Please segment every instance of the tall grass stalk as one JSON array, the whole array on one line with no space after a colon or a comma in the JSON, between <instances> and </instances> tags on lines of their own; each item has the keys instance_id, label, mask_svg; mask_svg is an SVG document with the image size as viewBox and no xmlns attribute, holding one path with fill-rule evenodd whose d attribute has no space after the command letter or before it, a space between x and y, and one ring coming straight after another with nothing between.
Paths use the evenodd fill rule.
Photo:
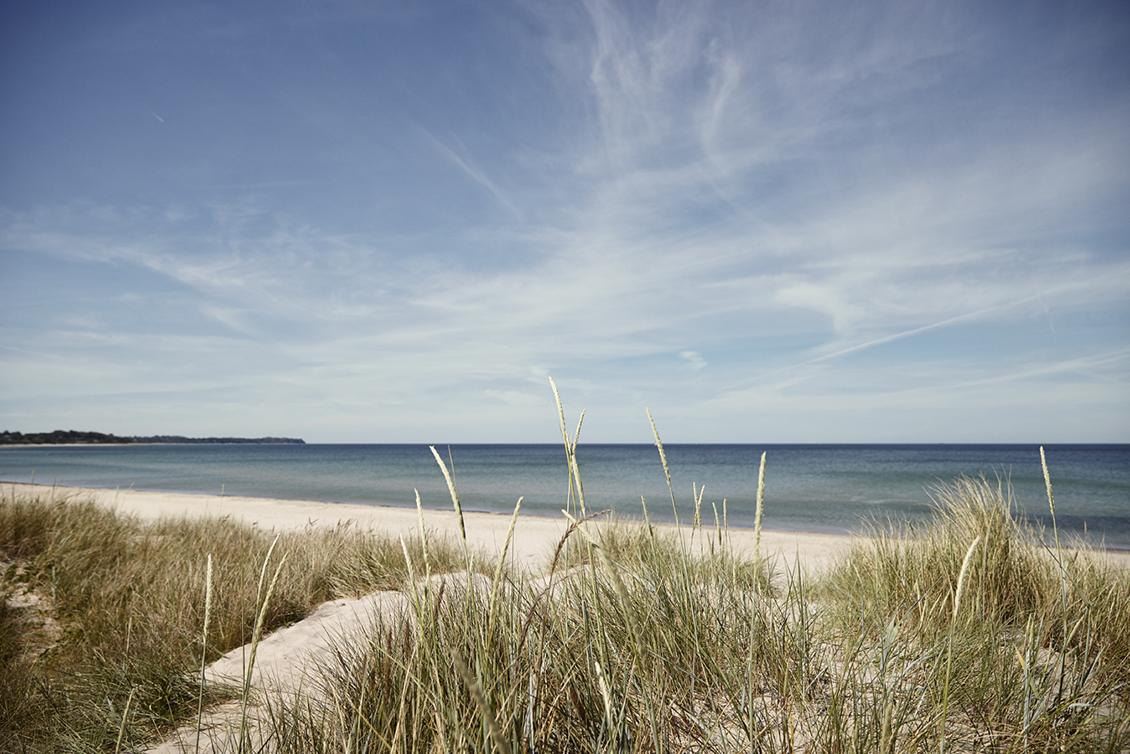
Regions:
<instances>
[{"instance_id":1,"label":"tall grass stalk","mask_svg":"<svg viewBox=\"0 0 1130 754\"><path fill-rule=\"evenodd\" d=\"M488 614L487 630L488 636L493 635L496 605L503 580L503 571L507 555L515 529L523 498L519 497L514 509L503 545L499 554L493 576L490 603Z\"/></svg>"},{"instance_id":2,"label":"tall grass stalk","mask_svg":"<svg viewBox=\"0 0 1130 754\"><path fill-rule=\"evenodd\" d=\"M585 411L581 411L575 431L571 440L566 426L563 406L558 389L551 376L549 380L553 391L558 412L559 422L566 454L566 460L568 471L568 494L567 505L574 506L574 515L580 518L587 517L584 494L576 452L580 432L584 417Z\"/></svg>"},{"instance_id":3,"label":"tall grass stalk","mask_svg":"<svg viewBox=\"0 0 1130 754\"><path fill-rule=\"evenodd\" d=\"M1050 475L1043 446L1040 446L1040 456L1052 522L1054 538L1056 549L1056 560L1060 573L1062 613L1063 620L1062 629L1066 644L1068 633L1068 621L1067 600L1068 590L1067 575L1064 565L1056 517L1055 504ZM1057 703L1062 697L1063 687L1066 671L1067 654L1065 650L1061 655L1060 682L1056 697Z\"/></svg>"},{"instance_id":4,"label":"tall grass stalk","mask_svg":"<svg viewBox=\"0 0 1130 754\"><path fill-rule=\"evenodd\" d=\"M1039 449L1041 463L1053 526L1054 539L1057 553L1057 559L1059 559L1061 554L1061 548L1056 519L1055 504L1051 481L1044 449L1041 445Z\"/></svg>"},{"instance_id":5,"label":"tall grass stalk","mask_svg":"<svg viewBox=\"0 0 1130 754\"><path fill-rule=\"evenodd\" d=\"M115 745L114 754L118 754L121 749L121 745L126 731L129 712L134 696L135 690L132 688L128 697L123 711L121 724L119 728L117 741Z\"/></svg>"},{"instance_id":6,"label":"tall grass stalk","mask_svg":"<svg viewBox=\"0 0 1130 754\"><path fill-rule=\"evenodd\" d=\"M442 458L434 446L429 446L430 449L441 470L450 493L455 511L457 515L461 539L466 544L467 537L461 505L456 485L447 467Z\"/></svg>"},{"instance_id":7,"label":"tall grass stalk","mask_svg":"<svg viewBox=\"0 0 1130 754\"><path fill-rule=\"evenodd\" d=\"M414 489L418 517L421 547L425 568L425 579L430 581L431 573L431 567L427 541L427 534L424 519L422 504L418 489Z\"/></svg>"},{"instance_id":8,"label":"tall grass stalk","mask_svg":"<svg viewBox=\"0 0 1130 754\"><path fill-rule=\"evenodd\" d=\"M401 534L399 540L406 568L408 584L418 605L420 602L420 597L417 585L417 576L407 543Z\"/></svg>"},{"instance_id":9,"label":"tall grass stalk","mask_svg":"<svg viewBox=\"0 0 1130 754\"><path fill-rule=\"evenodd\" d=\"M699 489L695 483L692 483L692 489L694 505L694 516L692 521L691 537L693 541L693 536L696 530L701 531L702 526L701 511L702 500L705 490L705 484Z\"/></svg>"},{"instance_id":10,"label":"tall grass stalk","mask_svg":"<svg viewBox=\"0 0 1130 754\"><path fill-rule=\"evenodd\" d=\"M212 582L213 570L212 557L210 553L207 559L205 589L205 603L201 642L200 687L198 695L196 737L194 751L199 752L200 742L200 735L202 726L204 702L205 674L207 665L208 645L208 634L212 604Z\"/></svg>"},{"instance_id":11,"label":"tall grass stalk","mask_svg":"<svg viewBox=\"0 0 1130 754\"><path fill-rule=\"evenodd\" d=\"M285 553L279 562L263 596L261 604L257 606L258 610L248 657L244 671L244 680L241 699L241 716L239 736L241 754L250 746L248 727L248 716L250 692L257 652L261 637L268 608L280 575L287 559ZM264 560L260 583L260 592L262 587L262 578L267 572L273 550L278 541L277 535Z\"/></svg>"},{"instance_id":12,"label":"tall grass stalk","mask_svg":"<svg viewBox=\"0 0 1130 754\"><path fill-rule=\"evenodd\" d=\"M765 486L765 477L767 454L767 450L761 454L758 476L758 486L756 496L755 518L754 529L754 554L755 558L760 558L760 545Z\"/></svg>"},{"instance_id":13,"label":"tall grass stalk","mask_svg":"<svg viewBox=\"0 0 1130 754\"><path fill-rule=\"evenodd\" d=\"M962 562L953 598L953 608L947 645L947 654L946 669L939 724L939 751L944 754L946 738L946 722L949 703L950 684L952 675L953 643L964 588L974 554L981 543L981 537L976 537L970 546Z\"/></svg>"},{"instance_id":14,"label":"tall grass stalk","mask_svg":"<svg viewBox=\"0 0 1130 754\"><path fill-rule=\"evenodd\" d=\"M655 441L660 457L671 499L675 525L679 527L679 521L677 507L673 490L671 475L667 459L663 445L654 420L649 409L645 408L653 433Z\"/></svg>"},{"instance_id":15,"label":"tall grass stalk","mask_svg":"<svg viewBox=\"0 0 1130 754\"><path fill-rule=\"evenodd\" d=\"M479 711L497 750L502 754L511 754L511 749L493 711L485 697L477 680L461 656L456 651L452 650L451 659L467 688L470 695Z\"/></svg>"}]
</instances>

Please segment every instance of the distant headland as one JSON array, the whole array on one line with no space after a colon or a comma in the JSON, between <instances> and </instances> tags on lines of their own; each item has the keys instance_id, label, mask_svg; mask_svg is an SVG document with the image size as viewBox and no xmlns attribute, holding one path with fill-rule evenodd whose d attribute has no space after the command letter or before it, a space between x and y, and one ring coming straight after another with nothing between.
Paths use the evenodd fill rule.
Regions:
<instances>
[{"instance_id":1,"label":"distant headland","mask_svg":"<svg viewBox=\"0 0 1130 754\"><path fill-rule=\"evenodd\" d=\"M44 433L26 433L6 431L0 432L0 445L98 445L121 444L305 444L303 439L274 437L252 438L220 437L194 438L169 435L124 437L90 431L60 430Z\"/></svg>"}]
</instances>

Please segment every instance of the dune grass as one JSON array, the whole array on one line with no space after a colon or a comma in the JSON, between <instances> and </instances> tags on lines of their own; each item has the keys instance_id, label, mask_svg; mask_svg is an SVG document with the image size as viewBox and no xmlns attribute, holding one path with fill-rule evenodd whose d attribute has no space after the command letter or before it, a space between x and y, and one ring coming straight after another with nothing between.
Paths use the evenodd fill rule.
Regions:
<instances>
[{"instance_id":1,"label":"dune grass","mask_svg":"<svg viewBox=\"0 0 1130 754\"><path fill-rule=\"evenodd\" d=\"M197 716L201 687L194 669L251 640L262 600L257 599L260 571L274 536L224 518L142 521L76 497L51 494L21 496L9 489L0 496L0 556L10 564L0 589L5 595L30 591L49 603L64 632L56 644L35 661L22 657L19 648L36 628L20 622L1 599L0 607L0 751L115 751L127 701L133 696L124 742L145 741L165 734L174 724ZM281 533L275 549L288 560L261 617L264 632L301 619L322 601L401 587L408 572L399 541L344 527ZM438 571L465 566L462 552L437 540L430 555ZM202 655L201 630L204 622L206 573L209 555L214 563L206 654ZM231 695L231 689L208 689L204 702ZM409 546L420 553L419 540Z\"/></svg>"},{"instance_id":2,"label":"dune grass","mask_svg":"<svg viewBox=\"0 0 1130 754\"><path fill-rule=\"evenodd\" d=\"M936 490L934 519L922 527L898 526L875 527L821 583L822 601L830 607L828 624L845 642L856 635L862 647L891 644L893 655L913 658L915 683L942 684L930 694L923 691L915 703L917 718L938 725L937 732L923 731L923 740L938 738L936 749L1008 751L1123 751L1130 743L1130 580L1081 543L1071 550L1045 545L1043 536L1020 516L1005 482L963 478Z\"/></svg>"},{"instance_id":3,"label":"dune grass","mask_svg":"<svg viewBox=\"0 0 1130 754\"><path fill-rule=\"evenodd\" d=\"M497 751L971 752L1124 751L1130 744L1130 670L1125 653L1130 607L1127 576L1104 565L1099 553L1051 550L1013 512L1006 486L964 478L939 491L934 521L922 531L875 531L827 574L812 580L793 564L771 579L765 564L721 548L691 548L689 534L656 536L647 526L582 523L556 555L549 576L516 575L506 579L497 612L487 609L494 586L488 580L459 578L420 584L421 596L401 614L381 616L365 643L341 648L336 665L323 668L320 688L300 708L280 711L273 744L280 751Z\"/></svg>"},{"instance_id":4,"label":"dune grass","mask_svg":"<svg viewBox=\"0 0 1130 754\"><path fill-rule=\"evenodd\" d=\"M507 569L505 547L495 561L448 542L384 542L346 528L283 534L272 559L266 534L222 520L145 524L78 501L6 499L0 505L0 554L25 566L19 579L51 596L67 632L61 644L36 661L19 658L20 628L0 609L0 681L16 679L0 696L0 751L117 751L160 736L174 723L195 720L201 693L211 702L233 691L200 687L200 664L251 639L261 615L263 632L300 618L322 600L389 587L404 591L403 608L376 616L364 640L340 645L332 660L307 680L301 697L266 699L266 729L233 738L223 751L332 752L794 752L1121 752L1130 749L1130 579L1095 552L1052 546L1019 515L1006 482L962 478L936 491L934 518L924 526L877 526L827 573L810 575L799 565L734 550L723 524L668 528L613 520L586 510L573 438L563 431L570 477L568 511L573 524L539 574ZM200 654L208 555L214 563L206 657ZM262 596L273 572L278 582Z\"/></svg>"}]
</instances>

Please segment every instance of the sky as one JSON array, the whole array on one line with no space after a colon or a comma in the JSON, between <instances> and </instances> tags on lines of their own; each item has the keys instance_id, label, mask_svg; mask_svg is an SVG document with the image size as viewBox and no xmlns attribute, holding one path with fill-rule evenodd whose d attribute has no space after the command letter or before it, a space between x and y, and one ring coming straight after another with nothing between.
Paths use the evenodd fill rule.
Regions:
<instances>
[{"instance_id":1,"label":"sky","mask_svg":"<svg viewBox=\"0 0 1130 754\"><path fill-rule=\"evenodd\" d=\"M549 377L559 386L571 429L585 408L582 442L650 442L649 407L665 442L814 443L929 442L1130 442L1130 5L1124 2L810 2L806 0L606 2L602 0L165 2L47 0L2 5L0 32L0 429L33 432L72 428L125 435L286 436L313 442L558 442L560 433Z\"/></svg>"}]
</instances>

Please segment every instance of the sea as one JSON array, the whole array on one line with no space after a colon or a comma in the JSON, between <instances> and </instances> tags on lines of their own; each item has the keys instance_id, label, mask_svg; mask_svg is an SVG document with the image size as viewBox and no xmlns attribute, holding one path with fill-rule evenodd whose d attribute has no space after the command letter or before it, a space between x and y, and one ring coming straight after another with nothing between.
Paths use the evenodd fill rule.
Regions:
<instances>
[{"instance_id":1,"label":"sea","mask_svg":"<svg viewBox=\"0 0 1130 754\"><path fill-rule=\"evenodd\" d=\"M706 527L721 521L733 527L753 526L760 456L767 454L763 526L768 529L856 534L871 526L928 519L940 489L961 477L983 478L1011 489L1019 513L1050 532L1052 524L1038 445L935 444L827 445L665 444L675 504L655 445L587 444L578 446L577 454L587 511L611 510L621 518L642 519L644 501L652 521L692 520L696 493L701 494L701 518ZM0 450L0 480L115 489L128 489L414 507L417 489L426 508L450 508L452 499L429 446L386 444L225 445L157 444L116 446L7 447ZM463 509L509 514L520 496L525 514L560 516L568 501L568 473L564 446L531 444L462 444L436 447L453 471ZM1130 445L1045 445L1060 532L1087 538L1094 545L1130 551Z\"/></svg>"}]
</instances>

